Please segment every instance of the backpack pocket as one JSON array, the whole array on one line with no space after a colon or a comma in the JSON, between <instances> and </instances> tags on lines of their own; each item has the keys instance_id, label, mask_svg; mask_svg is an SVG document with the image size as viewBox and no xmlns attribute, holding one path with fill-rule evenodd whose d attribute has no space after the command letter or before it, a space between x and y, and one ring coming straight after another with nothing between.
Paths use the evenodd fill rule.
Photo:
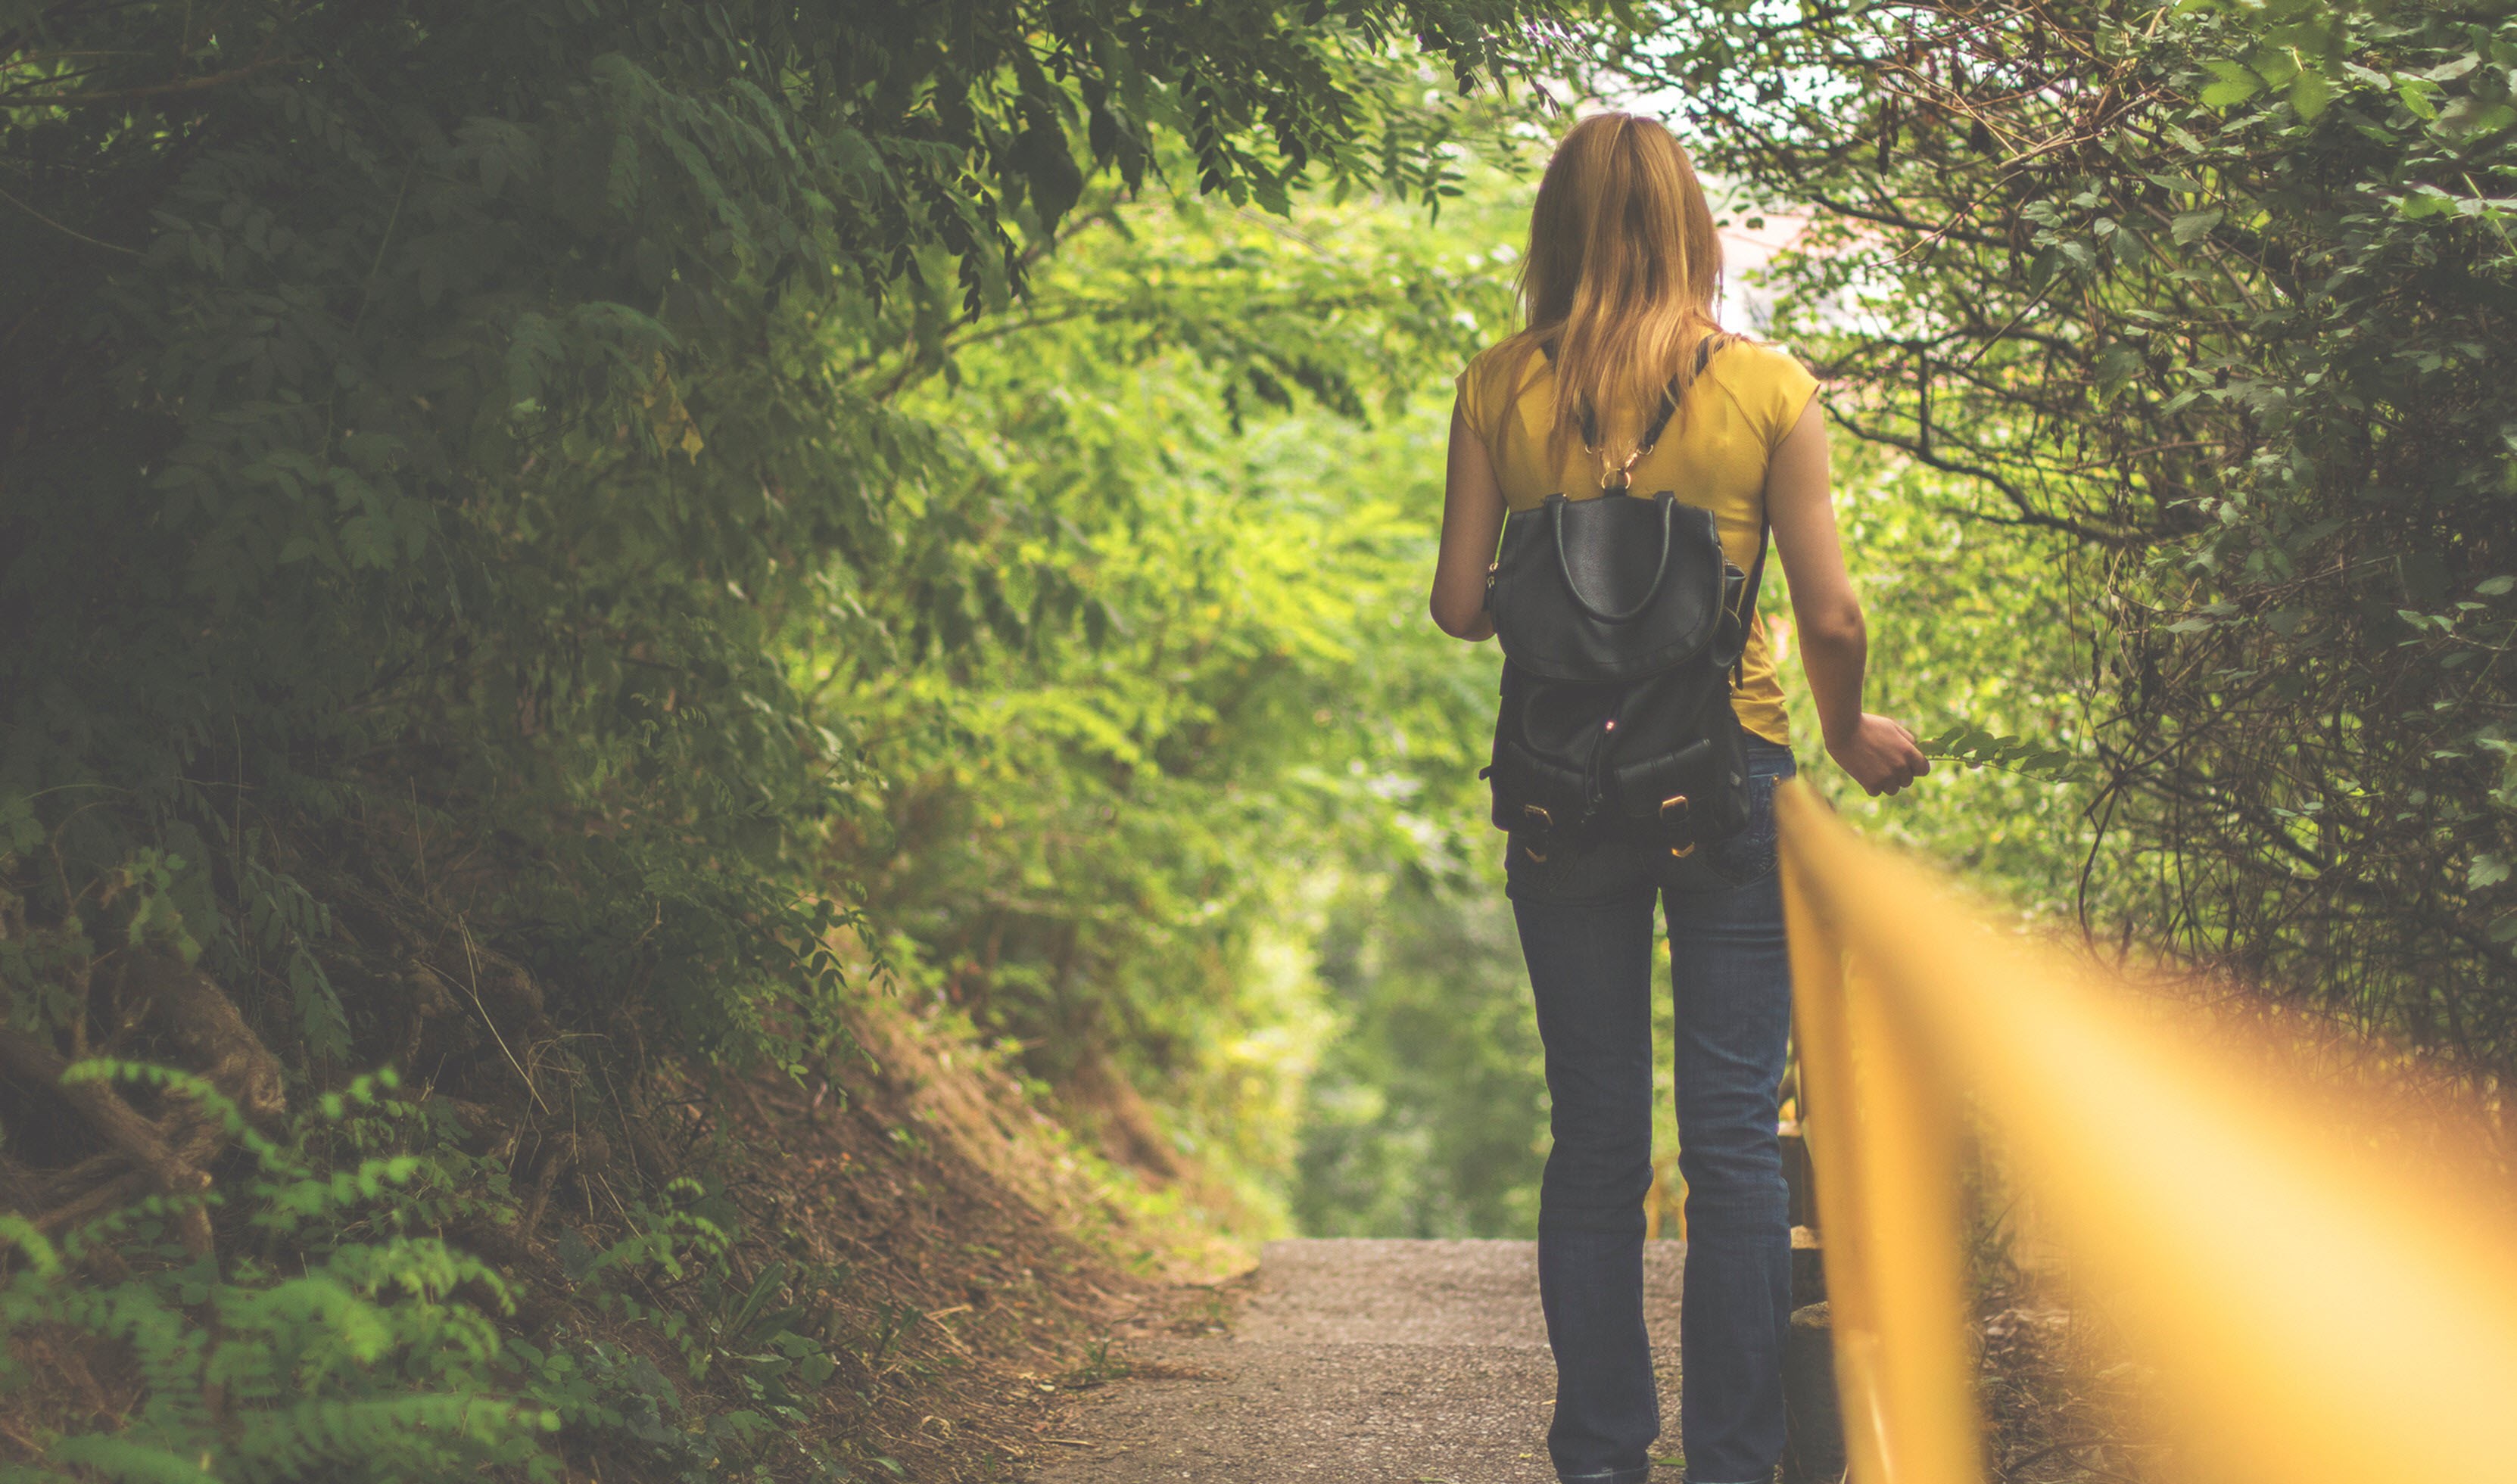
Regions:
<instances>
[{"instance_id":1,"label":"backpack pocket","mask_svg":"<svg viewBox=\"0 0 2517 1484\"><path fill-rule=\"evenodd\" d=\"M1698 844L1722 840L1737 832L1747 822L1748 804L1744 768L1736 755L1725 757L1713 738L1699 738L1684 746L1616 765L1610 770L1619 810L1642 836L1683 855Z\"/></svg>"},{"instance_id":2,"label":"backpack pocket","mask_svg":"<svg viewBox=\"0 0 2517 1484\"><path fill-rule=\"evenodd\" d=\"M1508 737L1498 737L1486 775L1492 786L1492 824L1499 828L1540 836L1574 827L1583 821L1589 799L1582 771L1548 761Z\"/></svg>"}]
</instances>

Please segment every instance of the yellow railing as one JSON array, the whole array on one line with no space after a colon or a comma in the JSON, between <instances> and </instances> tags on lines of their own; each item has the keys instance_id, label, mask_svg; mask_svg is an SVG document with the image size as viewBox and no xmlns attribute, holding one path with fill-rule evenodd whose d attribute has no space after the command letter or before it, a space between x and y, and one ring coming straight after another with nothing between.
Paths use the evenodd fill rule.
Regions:
<instances>
[{"instance_id":1,"label":"yellow railing","mask_svg":"<svg viewBox=\"0 0 2517 1484\"><path fill-rule=\"evenodd\" d=\"M2074 1299L2100 1308L2134 1359L2151 1368L2182 1477L2227 1484L2452 1484L2517 1481L2517 1231L2480 1191L2496 1175L2440 1157L2378 1149L2287 1049L2259 1039L2233 1055L2234 1030L2170 996L2140 994L2077 958L1993 930L1911 866L1856 839L1803 784L1777 796L1806 1115L1832 1307L1837 1375L1854 1484L1966 1484L1984 1473L1961 1245L1960 1152L1966 1129L1977 1128L2069 1274Z\"/></svg>"}]
</instances>

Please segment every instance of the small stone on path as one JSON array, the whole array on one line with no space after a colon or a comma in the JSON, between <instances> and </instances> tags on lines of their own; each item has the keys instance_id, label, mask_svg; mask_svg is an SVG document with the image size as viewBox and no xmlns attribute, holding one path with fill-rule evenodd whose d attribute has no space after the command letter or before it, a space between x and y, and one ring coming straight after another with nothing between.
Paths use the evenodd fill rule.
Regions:
<instances>
[{"instance_id":1,"label":"small stone on path","mask_svg":"<svg viewBox=\"0 0 2517 1484\"><path fill-rule=\"evenodd\" d=\"M1193 1323L1126 1338L1124 1348L1139 1374L1089 1391L1060 1432L1090 1447L1050 1447L1035 1484L1553 1484L1544 1442L1556 1381L1537 1294L1534 1243L1338 1239L1282 1241L1266 1247L1248 1300L1225 1333L1198 1334ZM1678 1302L1684 1243L1647 1243L1645 1256L1646 1316L1660 1377L1664 1429L1659 1456L1676 1456Z\"/></svg>"}]
</instances>

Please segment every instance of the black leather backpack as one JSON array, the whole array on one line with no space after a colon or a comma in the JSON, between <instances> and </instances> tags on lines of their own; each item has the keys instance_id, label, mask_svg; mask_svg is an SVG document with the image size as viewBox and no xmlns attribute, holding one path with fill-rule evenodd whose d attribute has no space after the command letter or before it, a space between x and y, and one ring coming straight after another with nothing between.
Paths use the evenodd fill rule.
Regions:
<instances>
[{"instance_id":1,"label":"black leather backpack","mask_svg":"<svg viewBox=\"0 0 2517 1484\"><path fill-rule=\"evenodd\" d=\"M1517 832L1533 857L1543 860L1557 846L1619 835L1682 857L1743 828L1748 809L1743 735L1730 701L1769 543L1762 524L1757 558L1745 573L1726 558L1712 514L1663 489L1645 500L1630 494L1630 470L1659 438L1675 409L1675 386L1636 450L1596 499L1568 500L1560 492L1507 518L1485 597L1506 659L1490 767L1494 826ZM1699 372L1716 346L1709 335L1698 351ZM1586 444L1597 444L1596 430L1585 417Z\"/></svg>"}]
</instances>

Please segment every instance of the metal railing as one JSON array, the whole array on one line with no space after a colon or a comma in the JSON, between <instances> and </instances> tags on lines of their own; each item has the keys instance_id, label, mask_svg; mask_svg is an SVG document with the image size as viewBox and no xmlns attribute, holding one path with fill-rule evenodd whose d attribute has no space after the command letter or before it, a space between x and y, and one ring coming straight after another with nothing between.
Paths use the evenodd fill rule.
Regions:
<instances>
[{"instance_id":1,"label":"metal railing","mask_svg":"<svg viewBox=\"0 0 2517 1484\"><path fill-rule=\"evenodd\" d=\"M2229 1484L2517 1482L2517 1229L2484 1193L2497 1174L2368 1139L2370 1104L2342 1105L2280 1038L2254 1037L2178 997L2141 994L2092 963L1990 925L1912 865L1859 840L1802 784L1777 795L1804 1105L1833 1317L1836 1374L1853 1484L1962 1484L1983 1478L1984 1454L1967 1315L1960 1151L1978 1134L2068 1270L2075 1301L2098 1305L2133 1359L2151 1368L2180 1477Z\"/></svg>"}]
</instances>

